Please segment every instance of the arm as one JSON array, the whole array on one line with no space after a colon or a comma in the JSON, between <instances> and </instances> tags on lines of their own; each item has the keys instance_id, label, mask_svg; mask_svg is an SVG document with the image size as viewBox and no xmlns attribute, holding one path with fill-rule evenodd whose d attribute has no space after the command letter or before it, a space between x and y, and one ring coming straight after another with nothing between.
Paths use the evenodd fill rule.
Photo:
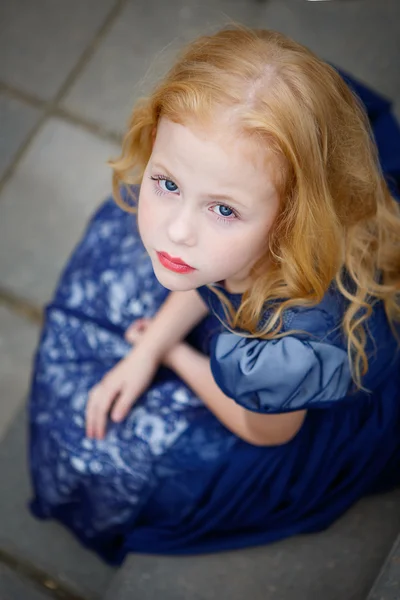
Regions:
<instances>
[{"instance_id":1,"label":"arm","mask_svg":"<svg viewBox=\"0 0 400 600\"><path fill-rule=\"evenodd\" d=\"M191 290L180 292L171 292L164 303L149 324L145 331L141 340L141 345L145 347L151 354L160 358L168 350L184 339L189 332L207 315L209 311L208 307L204 302L196 290Z\"/></svg>"},{"instance_id":2,"label":"arm","mask_svg":"<svg viewBox=\"0 0 400 600\"><path fill-rule=\"evenodd\" d=\"M304 421L306 414L305 410L279 414L262 414L247 410L236 403L222 392L214 380L211 370L209 357L198 352L188 344L182 343L177 345L168 352L163 360L164 364L176 372L179 377L193 390L209 409L226 427L239 437L254 445L261 446L279 445L290 441L300 429Z\"/></svg>"},{"instance_id":3,"label":"arm","mask_svg":"<svg viewBox=\"0 0 400 600\"><path fill-rule=\"evenodd\" d=\"M154 318L149 320L142 332L136 332L140 341L125 358L115 365L89 393L86 411L86 429L88 437L100 439L104 437L108 415L111 410L111 420L120 421L126 417L132 405L137 399L148 387L162 358L163 354L183 339L189 332L208 312L208 308L195 289L185 292L174 292L170 294Z\"/></svg>"}]
</instances>

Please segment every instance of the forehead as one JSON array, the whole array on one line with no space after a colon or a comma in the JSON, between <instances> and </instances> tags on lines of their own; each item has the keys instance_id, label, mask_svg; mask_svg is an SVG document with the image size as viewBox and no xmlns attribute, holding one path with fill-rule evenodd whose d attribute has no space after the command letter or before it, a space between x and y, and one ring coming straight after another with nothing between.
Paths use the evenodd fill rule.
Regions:
<instances>
[{"instance_id":1,"label":"forehead","mask_svg":"<svg viewBox=\"0 0 400 600\"><path fill-rule=\"evenodd\" d=\"M167 161L171 171L176 171L175 176L184 175L186 171L207 176L208 179L223 185L242 185L245 179L246 185L250 185L249 178L254 183L262 183L272 182L274 167L274 160L271 152L253 139L238 132L236 128L229 126L225 120L211 122L201 125L190 121L186 124L176 123L163 117L159 122L153 152L153 160Z\"/></svg>"}]
</instances>

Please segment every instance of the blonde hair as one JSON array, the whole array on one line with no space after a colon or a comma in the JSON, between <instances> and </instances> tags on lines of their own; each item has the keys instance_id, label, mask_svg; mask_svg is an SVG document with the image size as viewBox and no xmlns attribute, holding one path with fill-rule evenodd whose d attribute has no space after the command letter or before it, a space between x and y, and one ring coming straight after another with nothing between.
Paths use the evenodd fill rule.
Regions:
<instances>
[{"instance_id":1,"label":"blonde hair","mask_svg":"<svg viewBox=\"0 0 400 600\"><path fill-rule=\"evenodd\" d=\"M349 359L356 387L362 388L361 379L368 370L368 359L365 351L367 321L376 302L381 300L394 335L396 322L400 321L400 211L383 178L367 115L358 100L335 70L304 47L277 32L235 26L197 39L186 48L170 71L148 99L142 99L134 109L124 140L121 157L112 162L114 195L117 202L129 210L120 193L121 184L140 183L152 150L152 135L161 116L182 124L190 123L191 119L211 120L217 109L234 109L235 121L242 133L251 136L279 158L276 180L281 204L266 243L265 254L252 268L252 289L244 294L239 309L235 312L228 299L215 286L210 286L221 299L231 328L239 328L255 336L270 339L282 337L283 312L290 307L317 305L334 282L348 302L342 324L348 345ZM260 330L259 325L267 304L273 308L271 316Z\"/></svg>"}]
</instances>

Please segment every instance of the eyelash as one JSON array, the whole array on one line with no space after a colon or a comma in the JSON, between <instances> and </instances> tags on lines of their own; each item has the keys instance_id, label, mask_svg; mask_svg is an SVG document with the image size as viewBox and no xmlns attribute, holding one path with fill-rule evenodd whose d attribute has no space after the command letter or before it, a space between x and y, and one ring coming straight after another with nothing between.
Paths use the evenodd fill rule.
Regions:
<instances>
[{"instance_id":1,"label":"eyelash","mask_svg":"<svg viewBox=\"0 0 400 600\"><path fill-rule=\"evenodd\" d=\"M162 181L170 181L176 185L174 181L169 177L162 175L149 176L149 179L156 183L156 185L154 185L155 193L161 196L165 195L168 193L163 190L157 185L157 182ZM238 218L236 211L230 206L226 204L218 204L215 206L222 206L227 208L231 210L234 216L233 218L225 218L221 216L216 213L214 213L216 216L218 221L225 223L230 223ZM173 193L175 192L170 192Z\"/></svg>"}]
</instances>

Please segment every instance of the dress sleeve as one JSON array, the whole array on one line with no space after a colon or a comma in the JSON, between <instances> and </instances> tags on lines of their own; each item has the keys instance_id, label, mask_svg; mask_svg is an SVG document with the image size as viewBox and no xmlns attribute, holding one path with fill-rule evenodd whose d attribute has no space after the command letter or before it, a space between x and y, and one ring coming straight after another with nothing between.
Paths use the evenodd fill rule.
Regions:
<instances>
[{"instance_id":1,"label":"dress sleeve","mask_svg":"<svg viewBox=\"0 0 400 600\"><path fill-rule=\"evenodd\" d=\"M276 413L328 406L340 399L345 397L352 379L346 351L332 344L301 339L289 335L278 340L268 340L245 338L232 333L224 332L213 339L211 351L211 368L215 381L224 393L249 410L264 413Z\"/></svg>"}]
</instances>

